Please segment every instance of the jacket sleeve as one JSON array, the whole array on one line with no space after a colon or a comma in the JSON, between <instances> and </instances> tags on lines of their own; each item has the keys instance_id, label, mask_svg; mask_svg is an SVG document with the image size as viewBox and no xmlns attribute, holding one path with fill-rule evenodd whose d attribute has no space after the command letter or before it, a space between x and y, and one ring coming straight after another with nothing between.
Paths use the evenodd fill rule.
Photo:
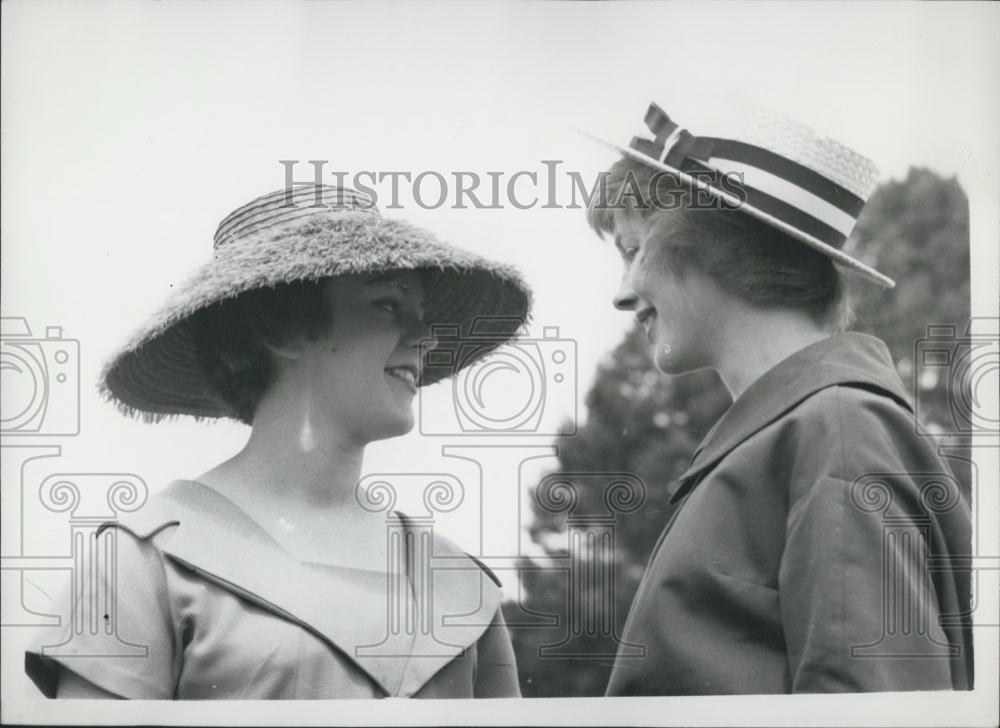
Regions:
<instances>
[{"instance_id":1,"label":"jacket sleeve","mask_svg":"<svg viewBox=\"0 0 1000 728\"><path fill-rule=\"evenodd\" d=\"M474 694L475 698L521 697L519 687L517 667L510 635L502 614L502 610L498 609L491 624L477 642L477 661Z\"/></svg>"},{"instance_id":2,"label":"jacket sleeve","mask_svg":"<svg viewBox=\"0 0 1000 728\"><path fill-rule=\"evenodd\" d=\"M179 653L176 648L178 637L170 608L162 552L148 539L139 537L123 528L106 528L98 538L94 548L113 550L114 559L107 559L95 573L75 574L63 596L56 601L63 615L61 627L42 631L25 652L25 670L46 697L58 697L60 671L69 671L95 686L116 696L133 699L172 699L180 667Z\"/></svg>"},{"instance_id":3,"label":"jacket sleeve","mask_svg":"<svg viewBox=\"0 0 1000 728\"><path fill-rule=\"evenodd\" d=\"M935 523L920 509L919 483L934 462L926 457L898 405L876 394L836 386L816 396L795 416L787 437L791 472L785 546L779 573L780 606L793 692L882 691L952 689L950 660L955 653L938 621L942 611L929 568L929 544L936 544Z\"/></svg>"}]
</instances>

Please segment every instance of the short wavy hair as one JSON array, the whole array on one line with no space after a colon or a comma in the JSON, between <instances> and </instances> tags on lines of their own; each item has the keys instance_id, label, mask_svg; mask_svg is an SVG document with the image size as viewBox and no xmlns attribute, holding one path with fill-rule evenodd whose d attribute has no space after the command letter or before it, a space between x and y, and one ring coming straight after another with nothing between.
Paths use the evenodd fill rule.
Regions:
<instances>
[{"instance_id":1,"label":"short wavy hair","mask_svg":"<svg viewBox=\"0 0 1000 728\"><path fill-rule=\"evenodd\" d=\"M844 275L828 257L773 227L739 210L690 206L691 192L675 177L629 158L622 158L608 170L602 194L592 199L588 212L588 222L599 235L614 234L617 217L623 214L639 215L655 224L656 238L662 246L660 258L676 272L691 266L706 274L726 292L752 305L769 308L787 308L804 311L823 327L836 332L846 329L853 319L850 293ZM666 198L680 201L673 209L665 210L662 202ZM610 203L627 199L627 205Z\"/></svg>"}]
</instances>

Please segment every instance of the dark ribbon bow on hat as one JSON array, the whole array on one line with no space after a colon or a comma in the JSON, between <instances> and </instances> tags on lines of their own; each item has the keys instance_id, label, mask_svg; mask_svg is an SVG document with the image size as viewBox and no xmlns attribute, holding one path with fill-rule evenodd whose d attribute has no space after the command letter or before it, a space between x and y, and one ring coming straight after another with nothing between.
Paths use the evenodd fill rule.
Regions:
<instances>
[{"instance_id":1,"label":"dark ribbon bow on hat","mask_svg":"<svg viewBox=\"0 0 1000 728\"><path fill-rule=\"evenodd\" d=\"M655 159L675 169L680 169L683 162L692 157L706 162L711 156L713 145L713 139L697 137L671 120L669 116L655 103L651 103L645 117L645 124L654 135L653 140L634 136L629 146L644 155Z\"/></svg>"}]
</instances>

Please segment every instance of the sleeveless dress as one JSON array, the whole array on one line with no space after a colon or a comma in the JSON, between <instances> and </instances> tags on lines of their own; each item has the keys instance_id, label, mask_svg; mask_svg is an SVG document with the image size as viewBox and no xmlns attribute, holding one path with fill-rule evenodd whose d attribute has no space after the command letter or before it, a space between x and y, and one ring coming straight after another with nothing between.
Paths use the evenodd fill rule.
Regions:
<instances>
[{"instance_id":1,"label":"sleeveless dress","mask_svg":"<svg viewBox=\"0 0 1000 728\"><path fill-rule=\"evenodd\" d=\"M56 695L60 665L107 691L129 699L308 699L400 697L447 698L519 696L516 666L508 632L502 617L500 584L487 568L421 522L404 517L405 530L392 536L405 546L405 573L397 576L297 560L236 505L211 488L193 481L175 481L138 511L101 527L95 545L107 556L90 577L76 573L66 595L55 603L64 623L37 636L25 654L26 672L46 696Z\"/></svg>"}]
</instances>

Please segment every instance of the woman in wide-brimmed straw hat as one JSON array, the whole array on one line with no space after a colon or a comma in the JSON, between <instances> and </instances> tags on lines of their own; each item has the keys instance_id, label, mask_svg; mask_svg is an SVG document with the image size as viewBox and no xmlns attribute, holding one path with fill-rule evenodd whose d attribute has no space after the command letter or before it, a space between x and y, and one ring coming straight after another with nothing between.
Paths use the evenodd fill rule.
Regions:
<instances>
[{"instance_id":1,"label":"woman in wide-brimmed straw hat","mask_svg":"<svg viewBox=\"0 0 1000 728\"><path fill-rule=\"evenodd\" d=\"M609 695L651 695L965 689L972 687L969 576L952 558L970 553L970 511L934 442L916 434L912 404L882 340L844 330L850 318L847 275L891 289L895 282L844 248L856 220L876 184L877 170L869 159L783 115L742 100L705 114L704 123L685 130L654 103L645 113L646 132L618 149L625 155L611 168L605 194L589 210L594 229L613 236L625 270L613 305L636 315L658 369L672 375L708 367L717 371L735 402L703 440L670 496L674 514L653 552L623 633L623 644L644 646L645 660L619 659L609 680Z\"/></svg>"},{"instance_id":2,"label":"woman in wide-brimmed straw hat","mask_svg":"<svg viewBox=\"0 0 1000 728\"><path fill-rule=\"evenodd\" d=\"M102 389L123 411L153 421L172 415L235 418L253 427L241 453L196 478L172 483L137 512L110 525L117 542L116 566L89 588L117 590L117 606L102 630L68 630L39 638L27 654L26 668L48 696L166 699L202 698L499 697L519 694L511 643L499 609L501 593L493 573L436 533L431 545L420 543L407 516L366 507L355 495L366 444L406 433L413 427L413 401L417 388L449 376L510 338L529 313L530 294L517 271L441 243L424 230L382 217L366 197L348 189L306 186L257 198L226 217L216 231L214 256L109 363L102 376ZM483 316L507 322L489 345L451 365L429 366L426 353L458 343L433 339L436 323L460 334ZM429 573L426 557L448 560L447 571ZM109 633L117 644L138 647L122 656L108 649ZM386 530L400 534L407 548L396 554Z\"/></svg>"}]
</instances>

